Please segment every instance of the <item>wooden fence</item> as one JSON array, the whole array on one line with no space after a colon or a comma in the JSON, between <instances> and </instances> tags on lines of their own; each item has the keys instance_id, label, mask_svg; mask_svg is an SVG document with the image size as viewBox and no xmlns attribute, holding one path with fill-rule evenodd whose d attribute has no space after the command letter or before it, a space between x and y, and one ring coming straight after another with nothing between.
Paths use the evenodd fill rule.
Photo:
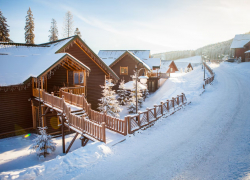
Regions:
<instances>
[{"instance_id":1,"label":"wooden fence","mask_svg":"<svg viewBox=\"0 0 250 180\"><path fill-rule=\"evenodd\" d=\"M72 92L74 94L80 94L85 93L85 87L83 86L78 86L76 87L64 87L59 90L61 91L68 92Z\"/></svg>"},{"instance_id":2,"label":"wooden fence","mask_svg":"<svg viewBox=\"0 0 250 180\"><path fill-rule=\"evenodd\" d=\"M211 83L212 82L213 82L215 74L214 73L212 69L205 63L203 63L205 67L209 72L211 75L211 77L205 79L204 84L204 89L206 85Z\"/></svg>"},{"instance_id":3,"label":"wooden fence","mask_svg":"<svg viewBox=\"0 0 250 180\"><path fill-rule=\"evenodd\" d=\"M154 107L152 108L147 108L147 110L145 111L139 112L138 114L134 115L130 115L125 117L128 123L128 133L131 134L140 129L148 125L157 120L164 115L168 113L172 113L175 112L178 107L182 105L186 104L187 100L185 95L183 92L182 95L178 95L178 96L174 98L174 97L170 100L165 101L167 102L161 102L161 104L159 105L154 105Z\"/></svg>"},{"instance_id":4,"label":"wooden fence","mask_svg":"<svg viewBox=\"0 0 250 180\"><path fill-rule=\"evenodd\" d=\"M127 125L127 120L125 119L121 119L113 117L108 115L91 109L91 104L88 103L84 95L85 94L79 95L73 94L72 92L68 93L69 92L61 92L62 96L64 96L65 101L70 104L75 105L84 109L84 110L88 116L89 120L100 125L104 122L105 122L107 128L123 135L127 135L127 128L126 123Z\"/></svg>"}]
</instances>

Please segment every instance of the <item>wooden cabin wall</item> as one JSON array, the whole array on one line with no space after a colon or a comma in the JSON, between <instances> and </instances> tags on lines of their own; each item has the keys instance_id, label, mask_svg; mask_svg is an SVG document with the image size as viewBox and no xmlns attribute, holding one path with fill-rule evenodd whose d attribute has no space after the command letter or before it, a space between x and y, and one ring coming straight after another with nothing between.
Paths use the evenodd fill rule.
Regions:
<instances>
[{"instance_id":1,"label":"wooden cabin wall","mask_svg":"<svg viewBox=\"0 0 250 180\"><path fill-rule=\"evenodd\" d=\"M47 86L47 92L51 93L52 92L54 91L54 86L59 87L64 87L64 83L66 87L67 83L67 71L64 67L60 66L60 68L55 70L54 75L53 73L49 79L48 77ZM72 74L72 78L69 78L70 81L71 79L71 85L73 82L73 73L71 70Z\"/></svg>"},{"instance_id":2,"label":"wooden cabin wall","mask_svg":"<svg viewBox=\"0 0 250 180\"><path fill-rule=\"evenodd\" d=\"M100 86L100 85L104 85L105 77L105 75L104 71L99 68L97 64L86 55L75 43L74 45L69 47L66 51L66 52L70 54L76 58L91 69L90 74L89 72L89 77L87 77L87 100L90 104L91 102L91 107L95 110L97 109L99 101L97 100L100 99L102 96L102 89Z\"/></svg>"},{"instance_id":3,"label":"wooden cabin wall","mask_svg":"<svg viewBox=\"0 0 250 180\"><path fill-rule=\"evenodd\" d=\"M237 58L241 57L243 63L245 60L245 51L249 50L248 49L242 48L238 48L236 49L235 50L235 56L233 57Z\"/></svg>"},{"instance_id":4,"label":"wooden cabin wall","mask_svg":"<svg viewBox=\"0 0 250 180\"><path fill-rule=\"evenodd\" d=\"M139 64L131 56L127 54L114 65L111 68L117 75L120 79L117 84L113 87L113 90L118 90L119 85L121 80L124 79L125 81L125 83L132 80L131 76L134 75L135 65ZM121 75L120 72L120 67L128 67L128 75ZM140 63L138 66L138 70L144 66ZM144 70L141 70L139 74L140 77L143 74Z\"/></svg>"},{"instance_id":5,"label":"wooden cabin wall","mask_svg":"<svg viewBox=\"0 0 250 180\"><path fill-rule=\"evenodd\" d=\"M167 72L168 74L170 71L172 67L172 72L170 73L176 73L174 72L178 71L178 69L175 64L175 63L172 62L169 66L169 68Z\"/></svg>"},{"instance_id":6,"label":"wooden cabin wall","mask_svg":"<svg viewBox=\"0 0 250 180\"><path fill-rule=\"evenodd\" d=\"M19 91L20 90L13 90L15 91L8 90L7 92L1 91L0 92L0 135L4 133L12 132L12 131L17 131L17 132L14 134L18 135L22 133L26 133L24 129L33 127L32 112L31 102L30 99L32 96L32 87L30 86L25 90L23 89ZM16 130L20 130L22 131L18 131Z\"/></svg>"}]
</instances>

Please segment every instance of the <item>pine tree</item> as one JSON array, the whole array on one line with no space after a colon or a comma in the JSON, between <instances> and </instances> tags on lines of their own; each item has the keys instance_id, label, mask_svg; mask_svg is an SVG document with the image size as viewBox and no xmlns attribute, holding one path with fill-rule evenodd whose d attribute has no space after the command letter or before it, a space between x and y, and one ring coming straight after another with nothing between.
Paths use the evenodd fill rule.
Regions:
<instances>
[{"instance_id":1,"label":"pine tree","mask_svg":"<svg viewBox=\"0 0 250 180\"><path fill-rule=\"evenodd\" d=\"M3 15L0 9L0 41L5 42L10 42L11 40L9 38L9 31L8 27L9 27L6 22L7 22L5 17Z\"/></svg>"},{"instance_id":2,"label":"pine tree","mask_svg":"<svg viewBox=\"0 0 250 180\"><path fill-rule=\"evenodd\" d=\"M24 29L25 31L25 40L27 44L34 44L34 40L35 36L34 31L34 20L32 12L30 8L29 9L27 12L26 21L26 25Z\"/></svg>"},{"instance_id":3,"label":"pine tree","mask_svg":"<svg viewBox=\"0 0 250 180\"><path fill-rule=\"evenodd\" d=\"M136 111L136 82L137 81L133 80L133 89L131 91L130 97L127 104L128 104L128 107L129 113L135 113ZM143 101L142 93L141 92L142 90L140 88L140 82L137 82L137 92L138 106L137 104L139 110L141 106L141 105Z\"/></svg>"},{"instance_id":4,"label":"pine tree","mask_svg":"<svg viewBox=\"0 0 250 180\"><path fill-rule=\"evenodd\" d=\"M30 149L35 150L36 150L37 154L39 157L39 159L45 158L47 154L49 154L56 150L56 143L53 143L51 139L52 138L49 134L48 136L46 132L47 127L38 127L39 129L40 135L36 135L38 136L33 140L34 142L30 147Z\"/></svg>"},{"instance_id":5,"label":"pine tree","mask_svg":"<svg viewBox=\"0 0 250 180\"><path fill-rule=\"evenodd\" d=\"M119 103L116 99L116 94L114 90L112 90L113 85L114 86L110 79L105 82L104 86L101 86L102 89L103 87L102 94L103 96L100 100L99 98L100 103L97 105L99 106L98 109L102 112L114 117L119 117L119 111L120 113L122 109L120 108Z\"/></svg>"},{"instance_id":6,"label":"pine tree","mask_svg":"<svg viewBox=\"0 0 250 180\"><path fill-rule=\"evenodd\" d=\"M65 15L64 20L63 34L64 32L63 36L65 37L68 37L73 35L73 16L69 10Z\"/></svg>"},{"instance_id":7,"label":"pine tree","mask_svg":"<svg viewBox=\"0 0 250 180\"><path fill-rule=\"evenodd\" d=\"M126 104L128 100L128 98L126 94L127 94L127 90L126 90L124 85L125 81L123 80L122 79L119 86L119 90L117 90L118 94L118 96L117 100L118 100L120 105L126 105Z\"/></svg>"},{"instance_id":8,"label":"pine tree","mask_svg":"<svg viewBox=\"0 0 250 180\"><path fill-rule=\"evenodd\" d=\"M78 35L80 38L82 36L81 33L77 27L74 33L74 35Z\"/></svg>"},{"instance_id":9,"label":"pine tree","mask_svg":"<svg viewBox=\"0 0 250 180\"><path fill-rule=\"evenodd\" d=\"M50 30L49 29L50 35L48 36L49 38L50 43L51 41L55 41L58 40L58 34L57 23L55 19L52 19Z\"/></svg>"},{"instance_id":10,"label":"pine tree","mask_svg":"<svg viewBox=\"0 0 250 180\"><path fill-rule=\"evenodd\" d=\"M180 69L180 73L183 73L183 69L181 67Z\"/></svg>"}]
</instances>

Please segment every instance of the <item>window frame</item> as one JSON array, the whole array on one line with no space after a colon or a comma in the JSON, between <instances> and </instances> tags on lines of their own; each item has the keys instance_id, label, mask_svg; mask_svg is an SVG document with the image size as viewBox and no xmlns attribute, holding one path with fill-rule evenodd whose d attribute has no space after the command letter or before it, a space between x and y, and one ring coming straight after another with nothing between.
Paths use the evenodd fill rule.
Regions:
<instances>
[{"instance_id":1,"label":"window frame","mask_svg":"<svg viewBox=\"0 0 250 180\"><path fill-rule=\"evenodd\" d=\"M84 85L84 72L82 71L73 71L73 84L76 85ZM83 75L83 83L80 83L80 76L81 72ZM78 83L75 83L75 74L78 74Z\"/></svg>"},{"instance_id":2,"label":"window frame","mask_svg":"<svg viewBox=\"0 0 250 180\"><path fill-rule=\"evenodd\" d=\"M120 75L128 75L128 67L129 66L125 67L120 66ZM122 69L126 70L126 74L124 70L124 73L122 73Z\"/></svg>"}]
</instances>

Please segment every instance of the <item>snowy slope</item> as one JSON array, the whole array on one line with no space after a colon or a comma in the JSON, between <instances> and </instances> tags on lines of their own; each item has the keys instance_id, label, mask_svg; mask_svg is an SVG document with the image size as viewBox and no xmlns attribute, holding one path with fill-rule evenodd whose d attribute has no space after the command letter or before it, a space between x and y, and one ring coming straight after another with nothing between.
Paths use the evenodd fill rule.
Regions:
<instances>
[{"instance_id":1,"label":"snowy slope","mask_svg":"<svg viewBox=\"0 0 250 180\"><path fill-rule=\"evenodd\" d=\"M167 91L156 91L164 97L156 96L162 99L172 96L183 89L187 90L187 96L192 103L168 118L162 118L152 127L129 136L125 141L112 147L102 144L94 144L74 151L65 156L59 156L55 159L39 165L18 171L1 172L0 179L110 179L215 179L250 179L250 158L249 153L250 145L249 141L250 137L249 105L250 101L250 79L248 78L250 74L250 63L233 64L225 63L220 66L211 65L216 74L214 84L206 86L206 91L200 96L199 82L193 86L191 82L185 82L197 76L202 79L202 70L198 69L186 74L189 78L182 76L168 85L170 89L174 82L180 84L180 89L169 93ZM95 156L94 160L88 156L90 152ZM166 92L170 95L165 95Z\"/></svg>"}]
</instances>

